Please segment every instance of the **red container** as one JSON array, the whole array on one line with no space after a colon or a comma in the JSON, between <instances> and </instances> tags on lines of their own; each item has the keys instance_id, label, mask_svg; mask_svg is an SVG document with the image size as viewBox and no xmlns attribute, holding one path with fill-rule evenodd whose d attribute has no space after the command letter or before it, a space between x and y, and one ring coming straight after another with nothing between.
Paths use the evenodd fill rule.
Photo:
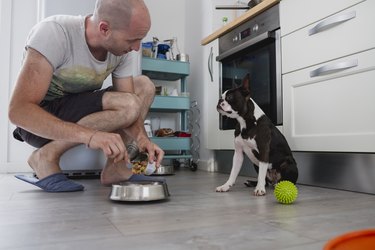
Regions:
<instances>
[{"instance_id":1,"label":"red container","mask_svg":"<svg viewBox=\"0 0 375 250\"><path fill-rule=\"evenodd\" d=\"M375 248L375 229L366 229L368 230L363 230L351 232L345 234L332 239L324 246L324 250L374 250Z\"/></svg>"}]
</instances>

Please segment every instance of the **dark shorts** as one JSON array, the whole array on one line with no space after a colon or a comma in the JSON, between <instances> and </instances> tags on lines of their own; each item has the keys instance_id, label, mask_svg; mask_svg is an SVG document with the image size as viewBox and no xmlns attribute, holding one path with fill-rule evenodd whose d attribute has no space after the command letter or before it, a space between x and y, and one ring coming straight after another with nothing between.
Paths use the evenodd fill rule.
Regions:
<instances>
[{"instance_id":1,"label":"dark shorts","mask_svg":"<svg viewBox=\"0 0 375 250\"><path fill-rule=\"evenodd\" d=\"M98 90L98 91L75 94L60 98L50 101L43 101L39 104L43 109L61 119L62 120L75 123L79 121L82 118L90 114L102 111L103 110L102 99L103 95L108 89ZM21 128L17 127L13 132L13 137L20 141L24 141L33 146L39 148L51 141L50 139L43 138L29 132Z\"/></svg>"}]
</instances>

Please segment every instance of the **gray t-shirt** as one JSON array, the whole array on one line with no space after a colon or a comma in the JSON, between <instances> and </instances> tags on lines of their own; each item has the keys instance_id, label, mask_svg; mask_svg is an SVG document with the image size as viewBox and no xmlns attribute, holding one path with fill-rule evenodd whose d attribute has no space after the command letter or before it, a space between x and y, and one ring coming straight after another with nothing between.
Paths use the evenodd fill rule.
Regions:
<instances>
[{"instance_id":1,"label":"gray t-shirt","mask_svg":"<svg viewBox=\"0 0 375 250\"><path fill-rule=\"evenodd\" d=\"M49 88L44 100L52 100L70 94L96 90L101 88L105 79L111 74L115 78L124 78L132 75L132 63L131 56L128 54L121 56L116 56L108 52L107 57L105 61L98 61L91 53L87 44L85 36L85 17L79 16L72 16L60 15L50 17L42 21L33 27L27 39L26 48L33 48L47 58L53 68L53 77Z\"/></svg>"}]
</instances>

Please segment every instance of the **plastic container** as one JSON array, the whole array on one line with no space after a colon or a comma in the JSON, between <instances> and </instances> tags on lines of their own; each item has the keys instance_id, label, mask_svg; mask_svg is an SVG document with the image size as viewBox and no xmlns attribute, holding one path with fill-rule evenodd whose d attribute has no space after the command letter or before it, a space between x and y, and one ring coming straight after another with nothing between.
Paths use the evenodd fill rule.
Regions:
<instances>
[{"instance_id":1,"label":"plastic container","mask_svg":"<svg viewBox=\"0 0 375 250\"><path fill-rule=\"evenodd\" d=\"M153 43L151 42L144 42L146 43L142 43L142 55L146 57L153 57Z\"/></svg>"},{"instance_id":2,"label":"plastic container","mask_svg":"<svg viewBox=\"0 0 375 250\"><path fill-rule=\"evenodd\" d=\"M156 170L156 166L155 162L151 163L148 163L144 172L145 175L152 175Z\"/></svg>"},{"instance_id":3,"label":"plastic container","mask_svg":"<svg viewBox=\"0 0 375 250\"><path fill-rule=\"evenodd\" d=\"M363 230L351 232L342 235L332 239L324 246L324 250L374 250L375 248L375 229L366 229L368 230Z\"/></svg>"},{"instance_id":4,"label":"plastic container","mask_svg":"<svg viewBox=\"0 0 375 250\"><path fill-rule=\"evenodd\" d=\"M166 53L169 51L170 47L169 45L165 44L160 44L159 43L158 48L157 58L162 59L167 59Z\"/></svg>"},{"instance_id":5,"label":"plastic container","mask_svg":"<svg viewBox=\"0 0 375 250\"><path fill-rule=\"evenodd\" d=\"M148 137L152 137L154 135L152 134L151 121L149 120L145 120L144 123L144 127Z\"/></svg>"}]
</instances>

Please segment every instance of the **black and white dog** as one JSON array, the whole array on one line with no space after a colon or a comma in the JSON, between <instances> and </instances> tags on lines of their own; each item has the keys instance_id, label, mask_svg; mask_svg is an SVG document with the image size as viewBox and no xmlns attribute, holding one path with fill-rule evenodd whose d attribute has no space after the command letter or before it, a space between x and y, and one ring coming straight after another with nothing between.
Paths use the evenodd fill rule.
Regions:
<instances>
[{"instance_id":1,"label":"black and white dog","mask_svg":"<svg viewBox=\"0 0 375 250\"><path fill-rule=\"evenodd\" d=\"M298 176L298 169L290 148L285 138L281 133L253 100L250 95L250 81L248 73L243 80L241 86L224 92L217 105L218 112L228 117L236 119L238 123L235 130L235 140L234 138L235 149L230 177L225 184L216 188L216 192L226 192L234 184L242 166L244 154L245 153L255 166L258 173L258 180L254 191L254 195L261 196L266 194L265 186L267 181L274 185L281 180L288 180L296 184Z\"/></svg>"}]
</instances>

